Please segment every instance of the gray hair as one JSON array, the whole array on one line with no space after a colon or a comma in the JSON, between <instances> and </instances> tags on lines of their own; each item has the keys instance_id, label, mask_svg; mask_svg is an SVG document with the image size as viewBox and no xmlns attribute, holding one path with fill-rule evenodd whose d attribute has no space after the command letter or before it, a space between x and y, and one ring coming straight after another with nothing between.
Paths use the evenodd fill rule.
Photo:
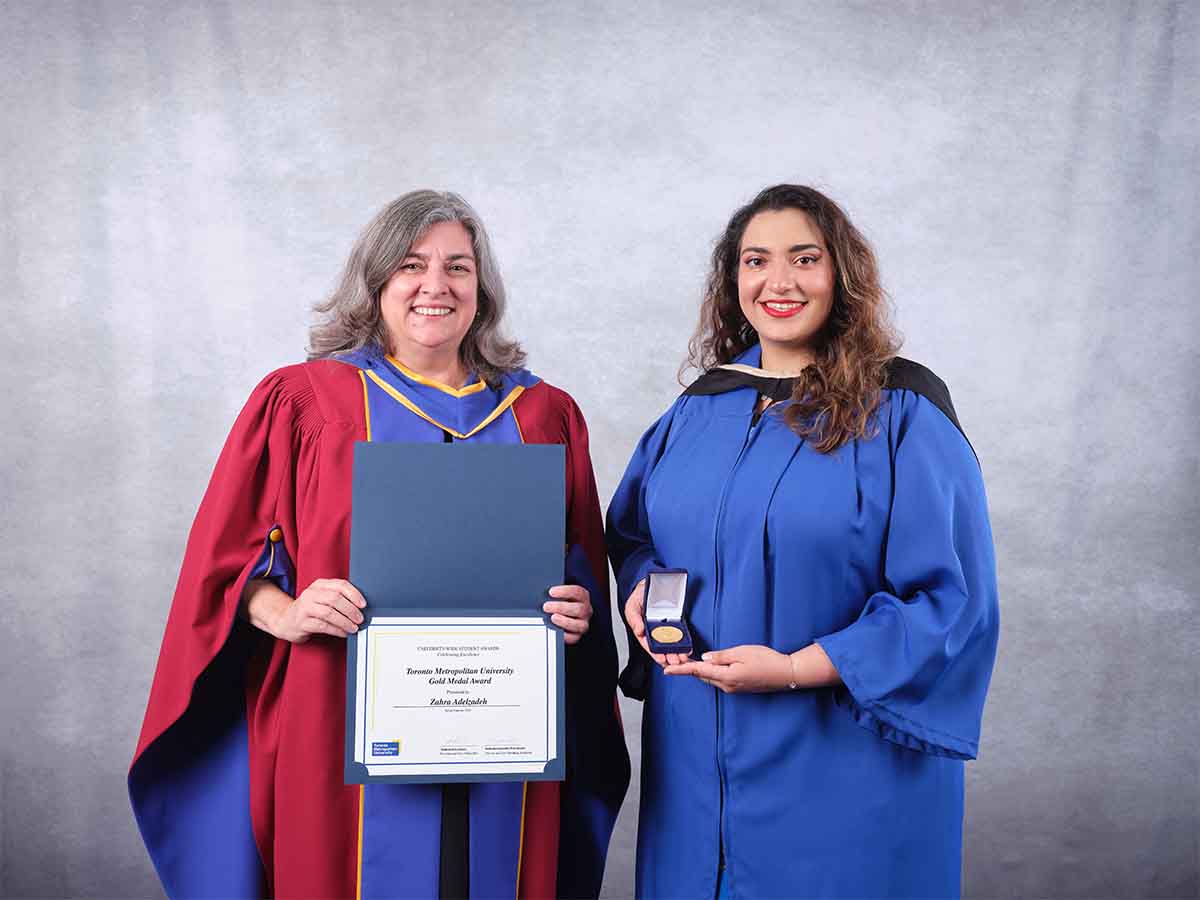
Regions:
<instances>
[{"instance_id":1,"label":"gray hair","mask_svg":"<svg viewBox=\"0 0 1200 900\"><path fill-rule=\"evenodd\" d=\"M339 284L329 298L313 308L325 318L310 329L308 359L322 358L372 345L386 352L390 343L380 304L382 290L416 242L432 225L442 222L460 222L471 236L478 278L478 314L460 345L460 359L466 368L494 386L502 374L522 366L526 356L517 342L506 339L499 330L506 306L506 293L487 233L477 213L460 195L421 189L405 194L387 205L367 225L352 248Z\"/></svg>"}]
</instances>

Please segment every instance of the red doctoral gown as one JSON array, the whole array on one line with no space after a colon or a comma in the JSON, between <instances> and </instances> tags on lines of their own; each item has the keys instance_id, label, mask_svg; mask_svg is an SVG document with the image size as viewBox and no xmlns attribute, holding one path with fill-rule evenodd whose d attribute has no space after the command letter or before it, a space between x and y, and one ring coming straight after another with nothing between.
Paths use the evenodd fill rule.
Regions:
<instances>
[{"instance_id":1,"label":"red doctoral gown","mask_svg":"<svg viewBox=\"0 0 1200 900\"><path fill-rule=\"evenodd\" d=\"M321 635L301 645L274 639L236 618L245 580L275 566L273 535L294 567L294 585L304 587L318 578L348 578L353 444L367 438L367 379L358 365L329 359L278 369L258 385L230 432L191 531L129 780L138 823L168 893L348 897L360 890L360 787L343 785L346 642ZM559 443L566 447L567 542L586 567L595 613L590 631L568 654L567 699L569 709L567 782L528 782L520 826L517 895L527 897L597 894L609 835L628 780L628 763L615 705L616 656L611 629L602 523L583 417L568 394L530 376L510 409L524 443ZM431 887L417 878L416 896Z\"/></svg>"}]
</instances>

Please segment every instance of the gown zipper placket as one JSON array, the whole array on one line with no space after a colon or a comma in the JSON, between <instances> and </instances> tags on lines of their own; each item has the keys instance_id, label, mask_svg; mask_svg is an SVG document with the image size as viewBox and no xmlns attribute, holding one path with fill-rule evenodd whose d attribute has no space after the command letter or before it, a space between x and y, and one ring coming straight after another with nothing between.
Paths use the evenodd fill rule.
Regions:
<instances>
[{"instance_id":1,"label":"gown zipper placket","mask_svg":"<svg viewBox=\"0 0 1200 900\"><path fill-rule=\"evenodd\" d=\"M719 611L723 580L720 558L720 537L729 490L734 477L765 415L765 409L755 419L752 407L752 423L748 429L741 448L723 484L714 529L714 572L715 578L713 626L714 645L720 649ZM717 764L720 790L719 805L719 853L728 871L728 860L725 855L724 813L726 789L726 775L723 757L722 735L723 713L723 692L717 689L716 704L716 722ZM756 395L755 408L760 399Z\"/></svg>"}]
</instances>

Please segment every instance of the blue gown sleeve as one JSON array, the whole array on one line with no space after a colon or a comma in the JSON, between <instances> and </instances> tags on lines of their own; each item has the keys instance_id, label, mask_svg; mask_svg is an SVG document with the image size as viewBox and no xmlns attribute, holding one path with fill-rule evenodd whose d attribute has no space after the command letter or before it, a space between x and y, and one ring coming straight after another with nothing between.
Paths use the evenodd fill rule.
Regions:
<instances>
[{"instance_id":1,"label":"blue gown sleeve","mask_svg":"<svg viewBox=\"0 0 1200 900\"><path fill-rule=\"evenodd\" d=\"M984 703L998 641L998 605L993 544L979 465L966 439L949 419L927 399L910 391L892 391L888 429L894 469L893 497L885 548L884 589L870 596L857 620L844 629L817 639L838 671L846 687L836 695L859 724L887 740L927 753L962 759L976 758Z\"/></svg>"},{"instance_id":2,"label":"blue gown sleeve","mask_svg":"<svg viewBox=\"0 0 1200 900\"><path fill-rule=\"evenodd\" d=\"M606 526L606 541L616 580L618 608L622 611L632 589L652 568L663 567L657 556L651 537L646 506L645 484L665 449L675 413L679 405L678 400L643 436L636 447L620 483L609 505Z\"/></svg>"},{"instance_id":3,"label":"blue gown sleeve","mask_svg":"<svg viewBox=\"0 0 1200 900\"><path fill-rule=\"evenodd\" d=\"M616 608L624 623L625 604L634 587L654 568L664 568L653 545L646 506L646 483L667 445L675 415L686 398L680 398L643 436L636 447L620 483L608 507L606 526L606 542L617 585ZM649 681L651 660L625 623L629 651L628 663L619 680L622 692L632 699L644 699Z\"/></svg>"},{"instance_id":4,"label":"blue gown sleeve","mask_svg":"<svg viewBox=\"0 0 1200 900\"><path fill-rule=\"evenodd\" d=\"M286 549L283 531L280 526L275 525L267 533L259 556L247 579L264 578L272 581L285 593L294 597L293 583L294 566Z\"/></svg>"}]
</instances>

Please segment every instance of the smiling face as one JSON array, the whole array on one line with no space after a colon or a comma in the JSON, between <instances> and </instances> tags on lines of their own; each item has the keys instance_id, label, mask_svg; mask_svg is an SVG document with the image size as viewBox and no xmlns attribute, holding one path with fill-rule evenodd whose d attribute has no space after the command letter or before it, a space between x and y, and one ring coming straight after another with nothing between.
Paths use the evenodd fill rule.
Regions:
<instances>
[{"instance_id":1,"label":"smiling face","mask_svg":"<svg viewBox=\"0 0 1200 900\"><path fill-rule=\"evenodd\" d=\"M389 353L419 372L431 364L437 367L454 364L461 344L475 317L478 304L478 280L472 238L461 222L437 222L416 240L380 294L381 313L390 339Z\"/></svg>"},{"instance_id":2,"label":"smiling face","mask_svg":"<svg viewBox=\"0 0 1200 900\"><path fill-rule=\"evenodd\" d=\"M793 208L760 211L747 224L740 243L737 282L739 304L743 314L757 333L762 347L762 368L797 373L816 358L817 339L831 312L836 278L832 260L823 235L804 212Z\"/></svg>"}]
</instances>

